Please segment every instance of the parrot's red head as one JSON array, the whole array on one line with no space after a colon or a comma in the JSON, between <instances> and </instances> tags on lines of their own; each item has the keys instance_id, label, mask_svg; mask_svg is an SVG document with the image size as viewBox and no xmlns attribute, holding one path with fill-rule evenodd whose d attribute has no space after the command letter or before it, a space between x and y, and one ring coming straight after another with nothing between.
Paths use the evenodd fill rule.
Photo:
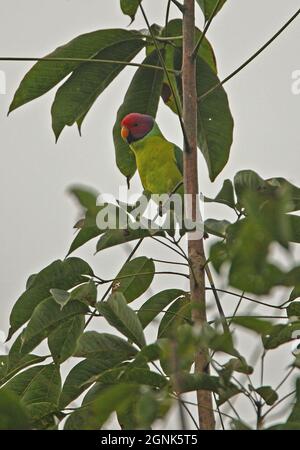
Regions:
<instances>
[{"instance_id":1,"label":"parrot's red head","mask_svg":"<svg viewBox=\"0 0 300 450\"><path fill-rule=\"evenodd\" d=\"M154 124L154 120L152 116L136 113L130 113L124 117L121 123L121 135L124 140L129 144L136 141L140 140L152 130Z\"/></svg>"}]
</instances>

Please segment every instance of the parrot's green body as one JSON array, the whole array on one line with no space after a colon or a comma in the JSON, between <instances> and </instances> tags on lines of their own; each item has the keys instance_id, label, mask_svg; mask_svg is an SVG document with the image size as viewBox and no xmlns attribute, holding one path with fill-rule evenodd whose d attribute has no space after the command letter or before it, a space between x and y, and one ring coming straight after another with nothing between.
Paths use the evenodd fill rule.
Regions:
<instances>
[{"instance_id":1,"label":"parrot's green body","mask_svg":"<svg viewBox=\"0 0 300 450\"><path fill-rule=\"evenodd\" d=\"M144 189L152 194L164 194L179 193L183 193L182 180L183 180L182 169L182 151L174 144L165 139L156 123L155 122L152 130L143 138L130 144L130 146L135 155L138 172Z\"/></svg>"}]
</instances>

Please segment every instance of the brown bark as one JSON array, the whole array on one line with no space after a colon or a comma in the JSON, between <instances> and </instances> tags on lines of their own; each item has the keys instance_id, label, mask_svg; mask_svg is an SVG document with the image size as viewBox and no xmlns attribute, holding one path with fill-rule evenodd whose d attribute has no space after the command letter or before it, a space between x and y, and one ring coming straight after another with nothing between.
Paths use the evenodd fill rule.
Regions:
<instances>
[{"instance_id":1,"label":"brown bark","mask_svg":"<svg viewBox=\"0 0 300 450\"><path fill-rule=\"evenodd\" d=\"M195 38L194 34L195 26L195 0L184 0L183 23L183 120L188 143L185 144L184 161L184 185L186 194L191 194L192 198L192 219L196 220L197 204L197 195L199 192L197 162L197 100L196 77L196 65L195 60L192 55L195 47ZM206 322L205 285L205 275L204 266L205 258L203 244L203 238L193 240L189 239L188 246L188 252L190 263L192 268L190 272L190 281L191 301L193 305L193 319L195 323L201 325ZM200 428L210 430L215 428L215 423L212 402L212 394L208 391L197 391L197 396L199 420ZM200 349L195 357L195 373L204 373L207 369L208 354L206 349Z\"/></svg>"}]
</instances>

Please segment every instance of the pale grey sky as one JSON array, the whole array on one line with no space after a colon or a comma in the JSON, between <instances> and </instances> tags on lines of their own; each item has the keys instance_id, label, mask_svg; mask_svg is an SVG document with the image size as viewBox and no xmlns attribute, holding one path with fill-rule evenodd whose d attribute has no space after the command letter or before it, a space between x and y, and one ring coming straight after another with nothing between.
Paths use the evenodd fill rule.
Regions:
<instances>
[{"instance_id":1,"label":"pale grey sky","mask_svg":"<svg viewBox=\"0 0 300 450\"><path fill-rule=\"evenodd\" d=\"M56 146L51 128L50 109L54 91L14 112L8 119L6 115L10 101L22 77L32 64L21 62L0 62L0 70L5 71L7 79L7 95L0 95L0 128L2 163L0 167L1 207L1 223L0 246L2 259L0 277L1 304L0 329L7 331L10 308L24 288L27 277L57 258L63 258L73 237L72 226L77 217L75 206L66 194L67 187L74 183L91 185L101 191L117 194L118 188L124 181L115 164L112 131L116 113L134 70L129 68L107 89L90 113L83 127L83 135L80 139L75 128L66 129ZM234 142L229 163L215 183L210 183L203 159L199 158L201 189L207 195L216 194L225 178L232 177L239 169L248 168L256 170L264 177L283 176L300 185L299 162L300 134L300 96L291 95L292 72L300 68L300 17L268 50L226 86L235 123ZM129 21L119 10L119 0L25 0L1 0L0 31L0 56L41 56L80 34L101 28L126 27ZM216 17L208 35L217 55L220 77L223 78L247 58L275 32L299 7L299 0L228 0L222 12ZM119 270L125 251L116 249L94 256L94 244L78 252L92 264L98 274L105 276ZM161 104L158 121L165 135L171 140L181 145L181 136L176 118ZM163 23L163 11L167 0L144 0L145 8L152 22ZM172 280L160 279L153 287L154 292L159 286L172 287ZM211 206L207 210L206 216L215 213L221 217L225 210ZM140 13L135 22L135 28L146 28ZM138 191L140 186L136 176L133 183L133 191ZM199 9L197 16L199 28L204 23ZM154 250L148 246L148 253L153 255ZM178 15L174 7L171 14Z\"/></svg>"}]
</instances>

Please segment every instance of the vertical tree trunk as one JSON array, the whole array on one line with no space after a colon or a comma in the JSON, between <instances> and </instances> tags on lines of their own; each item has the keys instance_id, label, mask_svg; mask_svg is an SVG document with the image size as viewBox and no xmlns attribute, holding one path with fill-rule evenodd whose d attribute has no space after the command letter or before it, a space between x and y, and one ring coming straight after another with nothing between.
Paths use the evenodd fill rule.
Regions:
<instances>
[{"instance_id":1,"label":"vertical tree trunk","mask_svg":"<svg viewBox=\"0 0 300 450\"><path fill-rule=\"evenodd\" d=\"M183 23L183 118L188 144L185 145L184 160L184 181L185 193L190 195L192 199L192 219L195 220L197 212L197 195L199 192L197 162L197 100L196 77L196 64L195 60L192 56L195 45L195 0L184 0ZM203 238L188 240L188 252L189 258L192 268L190 272L191 303L196 306L193 309L193 318L194 322L201 325L206 322L205 285L205 279L204 264L205 260L203 244ZM207 391L198 391L197 395L199 419L199 424L201 429L214 429L215 425L214 415L212 407L212 394ZM208 353L204 348L199 350L195 358L195 369L196 373L202 373L207 369Z\"/></svg>"}]
</instances>

